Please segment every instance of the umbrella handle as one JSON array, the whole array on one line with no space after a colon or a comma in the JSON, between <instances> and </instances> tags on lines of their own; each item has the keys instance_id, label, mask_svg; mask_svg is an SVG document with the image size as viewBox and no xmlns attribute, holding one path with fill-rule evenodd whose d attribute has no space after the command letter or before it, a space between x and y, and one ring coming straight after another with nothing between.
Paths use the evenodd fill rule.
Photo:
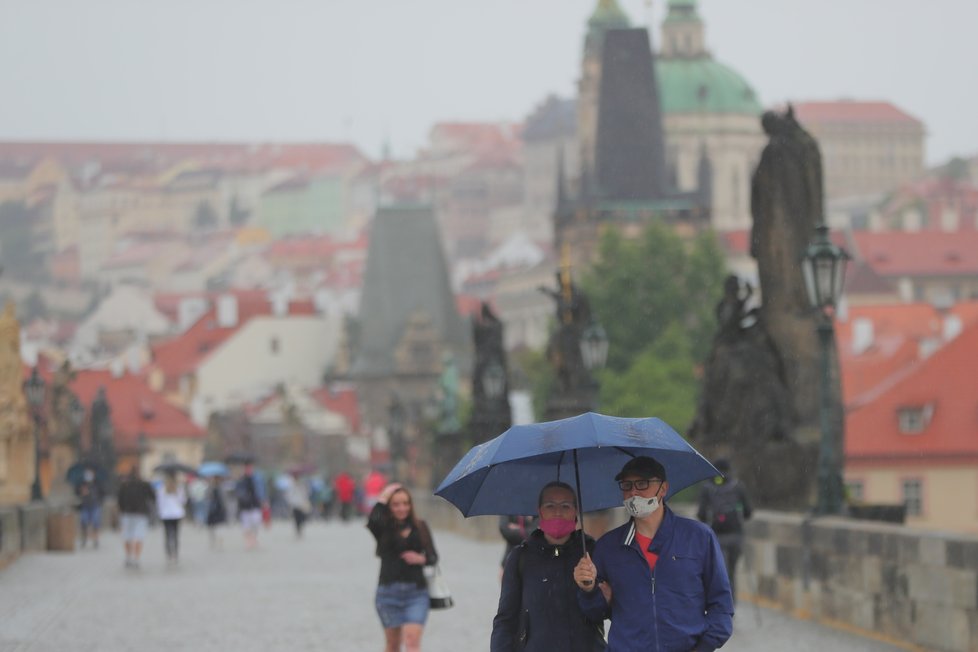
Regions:
<instances>
[{"instance_id":1,"label":"umbrella handle","mask_svg":"<svg viewBox=\"0 0 978 652\"><path fill-rule=\"evenodd\" d=\"M578 513L580 517L582 536L582 545L583 553L587 554L583 518L584 518L583 503L581 492L581 486L578 460L577 449L573 449L573 456L575 475L575 480L577 487L577 491Z\"/></svg>"}]
</instances>

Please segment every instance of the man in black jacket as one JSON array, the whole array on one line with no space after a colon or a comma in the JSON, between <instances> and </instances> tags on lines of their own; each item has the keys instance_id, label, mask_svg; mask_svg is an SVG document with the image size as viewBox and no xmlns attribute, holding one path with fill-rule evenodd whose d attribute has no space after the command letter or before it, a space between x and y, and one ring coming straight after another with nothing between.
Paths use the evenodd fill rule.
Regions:
<instances>
[{"instance_id":1,"label":"man in black jacket","mask_svg":"<svg viewBox=\"0 0 978 652\"><path fill-rule=\"evenodd\" d=\"M155 494L150 484L140 477L138 465L134 465L119 487L117 497L120 516L120 527L123 537L126 557L125 566L129 568L138 568L144 539L147 531L150 511L155 499Z\"/></svg>"}]
</instances>

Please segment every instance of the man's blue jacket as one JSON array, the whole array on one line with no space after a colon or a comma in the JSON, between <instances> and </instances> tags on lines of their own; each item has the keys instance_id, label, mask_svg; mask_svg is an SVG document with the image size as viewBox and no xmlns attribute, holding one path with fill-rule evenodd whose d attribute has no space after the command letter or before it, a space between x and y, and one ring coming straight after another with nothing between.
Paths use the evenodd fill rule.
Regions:
<instances>
[{"instance_id":1,"label":"man's blue jacket","mask_svg":"<svg viewBox=\"0 0 978 652\"><path fill-rule=\"evenodd\" d=\"M653 572L636 540L634 520L608 532L599 539L592 555L599 581L607 581L613 591L610 609L600 590L578 591L578 600L583 612L590 620L611 619L608 652L690 652L710 652L722 646L732 634L733 602L728 578L716 536L705 524L678 516L664 506L664 518L648 549L659 555Z\"/></svg>"}]
</instances>

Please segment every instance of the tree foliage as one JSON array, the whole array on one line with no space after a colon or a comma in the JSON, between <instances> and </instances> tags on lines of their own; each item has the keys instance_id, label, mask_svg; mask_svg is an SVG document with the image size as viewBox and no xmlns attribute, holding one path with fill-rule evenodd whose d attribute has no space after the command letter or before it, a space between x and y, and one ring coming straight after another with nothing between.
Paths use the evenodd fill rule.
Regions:
<instances>
[{"instance_id":1,"label":"tree foliage","mask_svg":"<svg viewBox=\"0 0 978 652\"><path fill-rule=\"evenodd\" d=\"M639 239L627 240L618 232L610 229L603 235L598 262L584 275L582 282L596 318L606 330L609 341L608 364L601 374L600 409L609 414L638 417L656 415L682 432L694 416L697 391L696 368L708 355L716 325L713 311L721 293L725 269L722 253L712 232L703 233L686 242L666 225L650 224Z\"/></svg>"},{"instance_id":2,"label":"tree foliage","mask_svg":"<svg viewBox=\"0 0 978 652\"><path fill-rule=\"evenodd\" d=\"M607 370L600 375L600 399L601 411L623 417L643 417L654 415L681 431L692 421L695 411L697 381L695 375L689 337L679 324L673 322L664 333L638 355L628 369L622 374Z\"/></svg>"},{"instance_id":3,"label":"tree foliage","mask_svg":"<svg viewBox=\"0 0 978 652\"><path fill-rule=\"evenodd\" d=\"M586 273L582 281L593 312L608 333L609 347L608 368L617 374L626 371L638 355L673 324L677 324L689 334L693 359L701 362L708 353L715 324L713 310L721 292L724 273L723 257L712 233L699 234L687 244L666 225L650 224L639 239L625 240L618 231L609 228L601 241L599 261Z\"/></svg>"}]
</instances>

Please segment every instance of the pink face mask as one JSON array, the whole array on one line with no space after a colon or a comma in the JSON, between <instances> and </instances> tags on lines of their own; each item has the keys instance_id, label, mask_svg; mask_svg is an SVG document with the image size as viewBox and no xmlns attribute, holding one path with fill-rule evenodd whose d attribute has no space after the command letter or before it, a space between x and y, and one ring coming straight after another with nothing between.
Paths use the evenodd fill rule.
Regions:
<instances>
[{"instance_id":1,"label":"pink face mask","mask_svg":"<svg viewBox=\"0 0 978 652\"><path fill-rule=\"evenodd\" d=\"M541 519L539 523L540 529L547 535L555 539L560 539L570 534L576 530L577 525L576 520L570 520L558 518L551 518L549 519Z\"/></svg>"}]
</instances>

